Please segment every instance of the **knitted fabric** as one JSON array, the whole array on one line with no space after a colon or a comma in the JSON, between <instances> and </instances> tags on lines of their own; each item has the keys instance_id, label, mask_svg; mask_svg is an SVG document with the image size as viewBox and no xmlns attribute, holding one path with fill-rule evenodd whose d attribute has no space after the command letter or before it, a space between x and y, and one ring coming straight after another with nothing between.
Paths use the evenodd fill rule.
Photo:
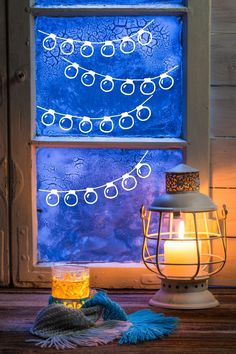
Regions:
<instances>
[{"instance_id":1,"label":"knitted fabric","mask_svg":"<svg viewBox=\"0 0 236 354\"><path fill-rule=\"evenodd\" d=\"M119 304L113 301L108 297L104 291L99 291L98 293L84 304L82 308L84 310L87 308L95 306L99 306L102 310L102 317L105 321L108 320L114 320L127 321L127 316L125 312L120 306Z\"/></svg>"},{"instance_id":2,"label":"knitted fabric","mask_svg":"<svg viewBox=\"0 0 236 354\"><path fill-rule=\"evenodd\" d=\"M91 299L86 302L80 310L76 309L68 308L61 304L51 304L41 310L36 317L34 325L30 332L42 339L32 339L28 340L42 347L54 347L58 349L74 348L77 346L92 346L109 343L116 339L120 339L118 344L131 344L160 338L170 333L176 328L177 318L166 317L162 314L157 314L150 310L142 310L127 316L123 309L115 302L110 299L105 292L100 291Z\"/></svg>"}]
</instances>

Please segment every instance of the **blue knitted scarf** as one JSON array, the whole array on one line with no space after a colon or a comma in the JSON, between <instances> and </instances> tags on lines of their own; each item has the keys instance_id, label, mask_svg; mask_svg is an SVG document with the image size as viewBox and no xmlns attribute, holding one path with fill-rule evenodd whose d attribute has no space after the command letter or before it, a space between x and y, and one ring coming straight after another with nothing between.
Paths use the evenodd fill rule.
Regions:
<instances>
[{"instance_id":1,"label":"blue knitted scarf","mask_svg":"<svg viewBox=\"0 0 236 354\"><path fill-rule=\"evenodd\" d=\"M172 317L167 317L162 314L156 313L149 309L141 310L131 314L127 315L120 305L109 298L104 291L99 291L89 300L85 302L80 310L68 308L61 304L53 304L49 300L49 305L40 311L36 317L34 325L30 331L32 334L37 335L41 339L29 339L28 341L35 342L35 344L44 348L49 347L54 347L58 349L74 348L78 346L91 346L109 343L115 339L119 339L119 344L135 344L140 342L156 340L173 332L176 328L179 319Z\"/></svg>"}]
</instances>

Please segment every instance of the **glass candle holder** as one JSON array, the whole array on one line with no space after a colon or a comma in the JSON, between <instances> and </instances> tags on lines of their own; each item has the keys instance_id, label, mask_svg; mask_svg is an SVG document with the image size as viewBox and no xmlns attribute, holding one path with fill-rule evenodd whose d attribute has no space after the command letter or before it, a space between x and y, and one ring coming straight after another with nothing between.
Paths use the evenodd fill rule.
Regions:
<instances>
[{"instance_id":1,"label":"glass candle holder","mask_svg":"<svg viewBox=\"0 0 236 354\"><path fill-rule=\"evenodd\" d=\"M90 294L89 281L89 269L86 267L74 264L58 264L52 267L52 295L54 302L61 303L69 307L77 308L81 307L84 302L88 299Z\"/></svg>"}]
</instances>

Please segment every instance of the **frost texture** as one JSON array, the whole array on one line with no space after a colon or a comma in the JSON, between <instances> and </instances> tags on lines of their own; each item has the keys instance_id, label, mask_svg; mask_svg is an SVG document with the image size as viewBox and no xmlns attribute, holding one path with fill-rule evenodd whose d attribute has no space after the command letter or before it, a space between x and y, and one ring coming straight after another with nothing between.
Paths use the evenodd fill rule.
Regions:
<instances>
[{"instance_id":1,"label":"frost texture","mask_svg":"<svg viewBox=\"0 0 236 354\"><path fill-rule=\"evenodd\" d=\"M79 202L77 206L73 207L66 206L62 197L57 207L49 207L45 201L47 193L38 192L37 199L38 221L38 261L70 261L93 262L141 262L141 250L143 238L139 210L142 204L148 206L156 195L165 192L164 172L178 164L183 162L183 155L181 150L150 150L143 162L149 163L152 168L152 175L145 179L137 177L138 184L135 190L128 192L122 189L120 182L116 184L120 193L115 199L111 200L104 198L104 189L97 190L99 199L95 205L89 205L84 202L82 192L78 194ZM37 153L37 187L43 189L55 189L62 190L79 189L101 185L121 176L132 169L147 150L101 149L53 148L38 148Z\"/></svg>"},{"instance_id":2,"label":"frost texture","mask_svg":"<svg viewBox=\"0 0 236 354\"><path fill-rule=\"evenodd\" d=\"M71 81L64 76L64 71L68 64L62 60L62 56L58 44L53 51L45 51L42 46L42 42L45 36L36 30L40 29L48 33L54 33L61 37L95 41L101 41L118 38L135 33L150 21L155 19L148 29L153 33L153 41L147 46L136 45L136 49L132 54L126 55L119 50L119 44L116 44L116 54L110 58L103 57L100 53L101 45L96 45L94 55L89 58L83 58L79 53L80 45L76 43L74 54L66 57L72 62L76 62L84 67L103 74L121 78L138 78L153 77L160 74L177 65L180 66L172 74L176 82L172 89L165 91L158 88L147 104L152 111L152 116L148 121L142 122L137 119L134 114L135 123L134 127L128 130L122 130L118 125L119 118L113 118L115 128L112 133L107 134L100 131L99 126L100 121L95 121L94 128L88 136L122 137L137 136L150 137L180 137L182 130L183 108L183 89L182 66L183 61L181 40L183 27L181 18L174 16L151 16L113 17L58 18L38 17L35 24L36 44L36 97L37 105L53 109L58 112L81 116L100 117L118 114L132 110L143 102L148 97L141 94L138 83L135 92L132 96L126 96L120 93L120 83L115 82L115 90L105 94L99 87L101 79L97 77L94 86L86 87L82 84L80 79L84 71L80 70L78 77ZM37 109L37 118L36 135L43 136L87 136L79 131L78 127L80 120L76 120L73 129L65 132L58 127L59 115L54 125L47 127L41 123L42 110ZM154 82L158 85L158 79Z\"/></svg>"}]
</instances>

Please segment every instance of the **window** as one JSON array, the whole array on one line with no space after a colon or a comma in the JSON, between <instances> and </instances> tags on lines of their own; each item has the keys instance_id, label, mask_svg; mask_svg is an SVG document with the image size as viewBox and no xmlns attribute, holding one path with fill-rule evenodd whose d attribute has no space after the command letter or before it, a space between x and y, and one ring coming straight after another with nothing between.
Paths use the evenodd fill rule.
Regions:
<instances>
[{"instance_id":1,"label":"window","mask_svg":"<svg viewBox=\"0 0 236 354\"><path fill-rule=\"evenodd\" d=\"M208 5L200 1L140 1L138 6L131 0L124 1L86 2L86 6L77 1L37 1L36 4L24 6L10 0L9 11L11 27L10 49L13 53L10 68L16 79L11 91L12 158L14 173L12 224L14 243L13 251L17 272L14 276L15 284L44 286L48 284L50 271L50 262L65 261L77 261L90 264L93 286L116 287L138 287L147 286L156 281L145 269L141 261L142 234L139 210L142 203L149 204L155 194L164 192L164 171L186 160L201 169L204 185L207 186L208 162L208 102L208 39L202 40L202 34L208 27ZM20 44L13 36L22 29ZM195 62L201 58L201 70ZM126 268L125 279L122 272L116 270ZM199 16L204 8L207 17ZM197 141L201 134L201 146ZM14 6L20 11L13 11Z\"/></svg>"}]
</instances>

